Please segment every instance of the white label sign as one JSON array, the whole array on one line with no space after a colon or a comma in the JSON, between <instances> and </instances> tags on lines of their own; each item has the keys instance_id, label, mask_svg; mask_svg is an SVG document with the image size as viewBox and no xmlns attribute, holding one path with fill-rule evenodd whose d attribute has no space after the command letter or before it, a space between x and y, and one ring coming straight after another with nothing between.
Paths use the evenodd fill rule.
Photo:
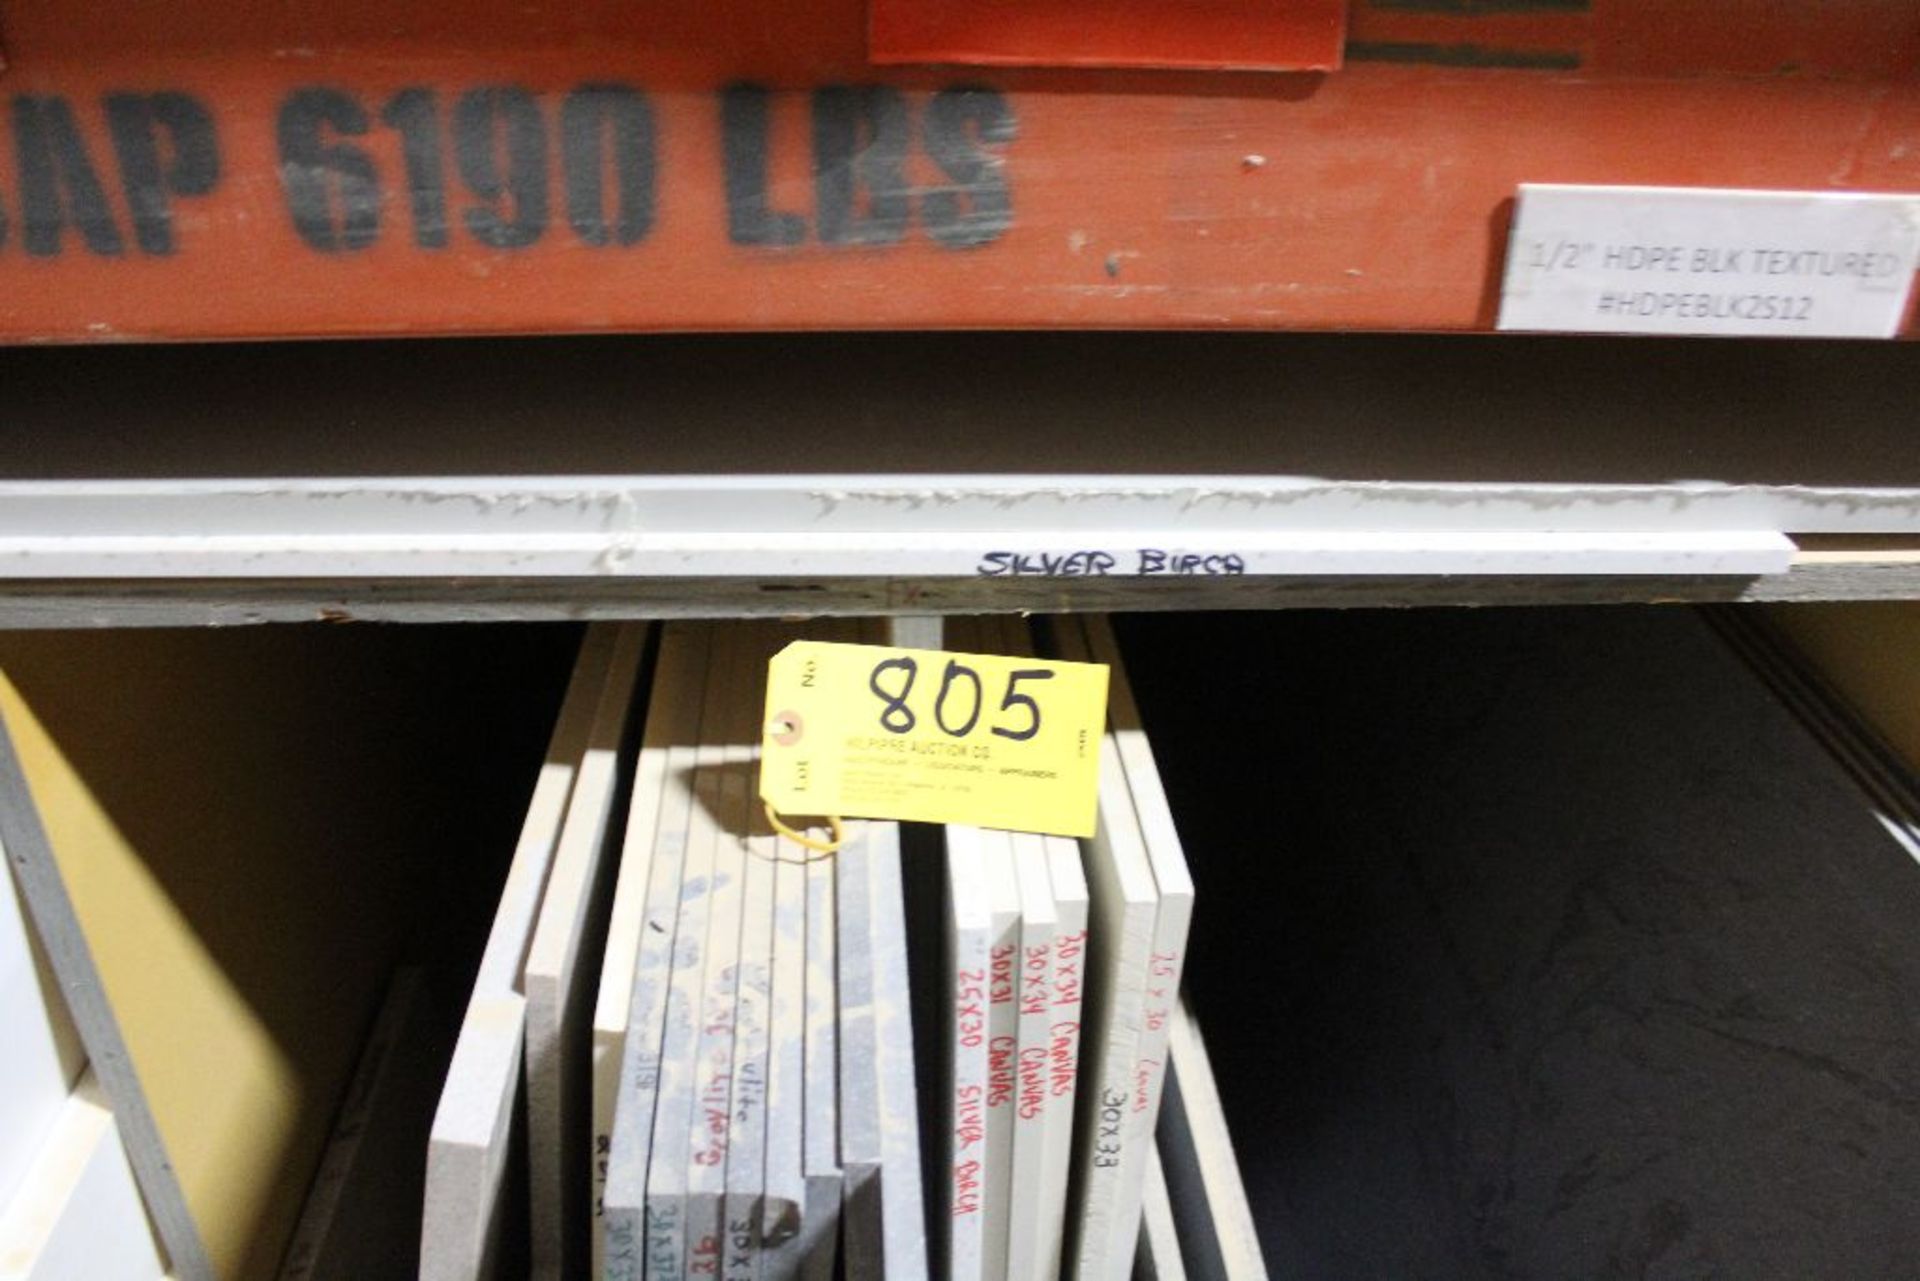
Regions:
<instances>
[{"instance_id":1,"label":"white label sign","mask_svg":"<svg viewBox=\"0 0 1920 1281\"><path fill-rule=\"evenodd\" d=\"M1507 259L1498 329L1520 331L1807 337L1893 337L1902 322L1920 248L1920 194L1904 195L1526 184L1520 187Z\"/></svg>"}]
</instances>

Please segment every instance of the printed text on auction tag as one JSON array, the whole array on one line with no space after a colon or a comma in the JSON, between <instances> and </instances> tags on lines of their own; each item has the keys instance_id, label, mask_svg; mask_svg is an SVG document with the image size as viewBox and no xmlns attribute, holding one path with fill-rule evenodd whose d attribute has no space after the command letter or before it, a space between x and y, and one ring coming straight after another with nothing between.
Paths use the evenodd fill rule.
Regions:
<instances>
[{"instance_id":1,"label":"printed text on auction tag","mask_svg":"<svg viewBox=\"0 0 1920 1281\"><path fill-rule=\"evenodd\" d=\"M770 660L763 738L760 795L780 814L889 818L1091 837L1094 830L1100 739L1106 720L1108 670L1104 665L800 640Z\"/></svg>"}]
</instances>

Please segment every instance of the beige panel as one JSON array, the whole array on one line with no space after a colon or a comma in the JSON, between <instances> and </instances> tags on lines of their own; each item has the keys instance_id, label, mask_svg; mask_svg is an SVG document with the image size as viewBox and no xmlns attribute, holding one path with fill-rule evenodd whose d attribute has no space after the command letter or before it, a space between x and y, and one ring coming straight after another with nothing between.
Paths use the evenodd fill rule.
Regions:
<instances>
[{"instance_id":1,"label":"beige panel","mask_svg":"<svg viewBox=\"0 0 1920 1281\"><path fill-rule=\"evenodd\" d=\"M163 1140L218 1275L227 1278L272 1275L415 898L421 860L403 857L422 829L402 780L419 775L423 729L409 679L425 669L420 643L396 634L267 629L259 633L175 632L15 635L0 641L0 698L50 840Z\"/></svg>"},{"instance_id":2,"label":"beige panel","mask_svg":"<svg viewBox=\"0 0 1920 1281\"><path fill-rule=\"evenodd\" d=\"M1772 618L1824 676L1880 731L1908 762L1920 769L1920 602L1877 602L1771 607Z\"/></svg>"}]
</instances>

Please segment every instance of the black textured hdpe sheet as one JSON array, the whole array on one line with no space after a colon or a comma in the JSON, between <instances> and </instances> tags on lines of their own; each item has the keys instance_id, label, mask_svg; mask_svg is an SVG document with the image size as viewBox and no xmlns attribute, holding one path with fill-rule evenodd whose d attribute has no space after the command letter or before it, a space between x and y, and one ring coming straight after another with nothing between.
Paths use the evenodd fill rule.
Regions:
<instances>
[{"instance_id":1,"label":"black textured hdpe sheet","mask_svg":"<svg viewBox=\"0 0 1920 1281\"><path fill-rule=\"evenodd\" d=\"M1349 1281L1428 1278L1914 1278L1920 1264L1920 868L1888 837L1852 779L1695 615L1678 607L1575 611L1446 611L1137 618L1122 624L1137 688L1199 885L1188 988L1208 1039L1268 1262L1274 1276Z\"/></svg>"}]
</instances>

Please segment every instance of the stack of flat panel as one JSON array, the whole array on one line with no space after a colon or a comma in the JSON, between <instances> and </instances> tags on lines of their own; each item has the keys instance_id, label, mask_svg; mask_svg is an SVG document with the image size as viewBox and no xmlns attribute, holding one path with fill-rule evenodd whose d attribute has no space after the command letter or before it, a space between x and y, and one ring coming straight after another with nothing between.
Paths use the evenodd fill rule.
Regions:
<instances>
[{"instance_id":1,"label":"stack of flat panel","mask_svg":"<svg viewBox=\"0 0 1920 1281\"><path fill-rule=\"evenodd\" d=\"M1069 1267L1077 1281L1121 1281L1130 1274L1138 1237L1164 1077L1173 1008L1177 1003L1193 905L1193 884L1117 645L1105 619L1064 617L1053 624L1053 644L1060 658L1110 664L1110 730L1102 744L1098 830L1085 849L1092 904L1084 1085L1077 1137L1077 1185L1070 1206Z\"/></svg>"},{"instance_id":2,"label":"stack of flat panel","mask_svg":"<svg viewBox=\"0 0 1920 1281\"><path fill-rule=\"evenodd\" d=\"M1097 835L1088 842L956 826L947 828L943 1017L938 1059L940 1131L945 1138L945 1264L950 1277L979 1281L1041 1277L1126 1278L1133 1265L1151 1164L1172 1011L1176 1002L1193 898L1192 883L1113 637L1103 621L1065 618L1052 625L1053 648L1060 658L1111 666L1111 729L1101 745L1101 789ZM1031 652L1026 626L1009 620L956 621L947 638L950 648L1017 655Z\"/></svg>"},{"instance_id":3,"label":"stack of flat panel","mask_svg":"<svg viewBox=\"0 0 1920 1281\"><path fill-rule=\"evenodd\" d=\"M434 1120L421 1233L423 1275L642 1278L952 1278L1127 1277L1146 1205L1170 1204L1152 1155L1193 890L1113 638L1103 622L1061 621L1053 632L1061 656L1113 665L1112 730L1103 738L1100 831L1093 841L975 828L929 829L943 889L938 919L916 924L910 958L899 824L850 820L840 847L826 852L774 826L756 796L767 661L803 630L769 623L598 625L588 630L533 795ZM1026 625L1001 619L960 623L944 640L952 649L1031 654ZM879 628L850 622L808 628L818 639L881 642ZM939 995L915 1010L908 970L933 958ZM915 1045L939 1067L924 1078Z\"/></svg>"},{"instance_id":4,"label":"stack of flat panel","mask_svg":"<svg viewBox=\"0 0 1920 1281\"><path fill-rule=\"evenodd\" d=\"M587 1164L584 1155L567 1164L568 1151L587 1141L577 1088L585 1041L579 1009L586 984L581 944L595 931L595 903L623 772L622 749L648 633L644 625L595 625L584 639L532 797L435 1114L428 1150L421 1242L421 1277L458 1281L531 1269L538 1275L560 1275L589 1239L569 1175Z\"/></svg>"},{"instance_id":5,"label":"stack of flat panel","mask_svg":"<svg viewBox=\"0 0 1920 1281\"><path fill-rule=\"evenodd\" d=\"M1058 1275L1062 1256L1078 1077L1089 895L1078 843L1068 838L950 825L946 830L940 1002L937 1096L930 1109L944 1144L945 1274L968 1281ZM945 644L963 652L1032 653L1025 624L996 620L957 620L950 624Z\"/></svg>"},{"instance_id":6,"label":"stack of flat panel","mask_svg":"<svg viewBox=\"0 0 1920 1281\"><path fill-rule=\"evenodd\" d=\"M584 1192L578 1206L559 1200L561 1243L582 1227L595 1276L632 1277L902 1276L924 1275L924 1220L896 824L851 823L846 844L828 857L774 831L757 800L757 756L766 662L799 632L753 624L664 628L653 673L614 875L607 879L597 995L590 1028L560 1028L567 1045L582 1047L591 1104L581 1116L529 1116L529 1135L536 1150L545 1124L582 1136L559 1176ZM857 628L822 628L829 639L859 640Z\"/></svg>"},{"instance_id":7,"label":"stack of flat panel","mask_svg":"<svg viewBox=\"0 0 1920 1281\"><path fill-rule=\"evenodd\" d=\"M1299 1276L1906 1276L1920 1240L1904 1189L1920 1178L1914 920L1920 917L1920 787L1776 638L1728 614L1719 638L1687 611L1271 616L1206 623L1207 662L1194 664L1192 620L1132 620L1126 658L1104 619L1051 621L1048 652L1112 668L1096 836L1085 842L996 830L853 821L833 852L775 828L755 797L766 661L793 638L882 641L871 625L595 625L579 651L445 1073L414 1050L431 985L402 967L372 1027L280 1275L293 1281L380 1276L395 1256L367 1224L392 1212L395 1134L426 1168L418 1228L422 1276L1034 1281L1062 1277L1265 1281L1264 1255ZM10 860L0 897L0 1278L158 1278L168 1218L144 1182L140 1118L114 1091L114 1054L90 1050L113 1025L53 865L19 761L0 737L0 828ZM952 649L1025 654L1030 634L1011 620L957 620L943 639ZM56 760L13 713L22 758ZM939 887L909 911L906 871Z\"/></svg>"},{"instance_id":8,"label":"stack of flat panel","mask_svg":"<svg viewBox=\"0 0 1920 1281\"><path fill-rule=\"evenodd\" d=\"M767 658L797 634L758 625L666 627L649 656L649 629L638 625L589 629L536 788L435 1118L422 1229L423 1276L696 1276L829 1275L843 1251L849 1275L910 1275L925 1241L895 825L861 823L831 859L775 834L755 800L760 702Z\"/></svg>"}]
</instances>

